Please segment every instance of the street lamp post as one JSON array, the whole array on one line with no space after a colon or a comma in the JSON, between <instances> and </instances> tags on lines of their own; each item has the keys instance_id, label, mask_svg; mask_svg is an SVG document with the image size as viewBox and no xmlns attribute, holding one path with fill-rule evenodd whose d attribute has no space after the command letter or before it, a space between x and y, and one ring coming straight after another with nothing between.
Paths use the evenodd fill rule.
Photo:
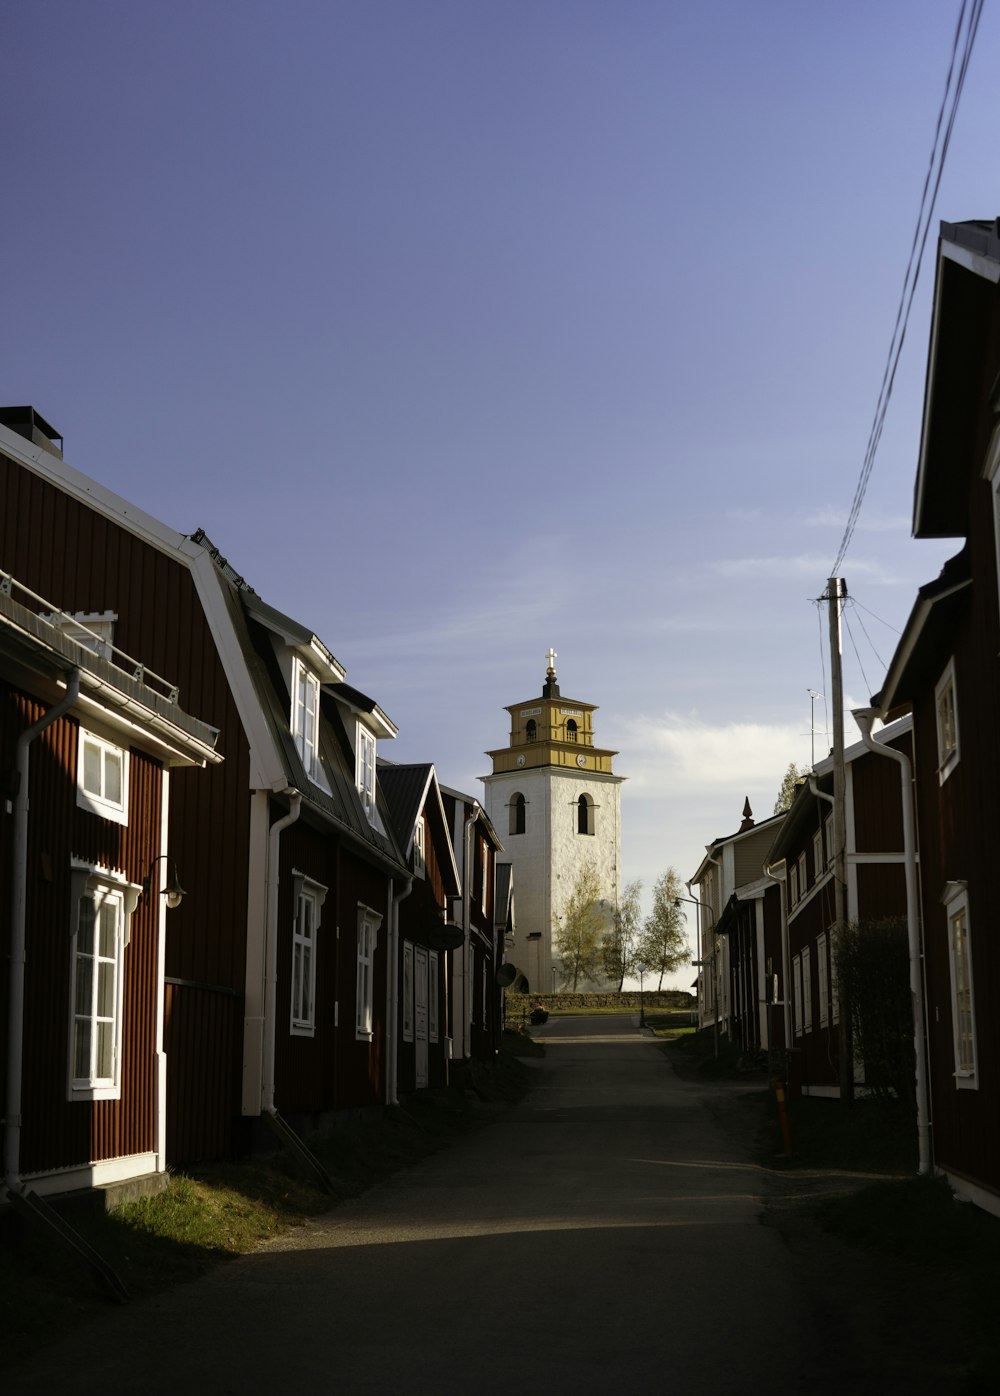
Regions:
<instances>
[{"instance_id":1,"label":"street lamp post","mask_svg":"<svg viewBox=\"0 0 1000 1396\"><path fill-rule=\"evenodd\" d=\"M639 1023L640 1029L644 1029L646 1026L644 1010L643 978L647 968L643 962L639 962L635 967L640 977L640 1019Z\"/></svg>"}]
</instances>

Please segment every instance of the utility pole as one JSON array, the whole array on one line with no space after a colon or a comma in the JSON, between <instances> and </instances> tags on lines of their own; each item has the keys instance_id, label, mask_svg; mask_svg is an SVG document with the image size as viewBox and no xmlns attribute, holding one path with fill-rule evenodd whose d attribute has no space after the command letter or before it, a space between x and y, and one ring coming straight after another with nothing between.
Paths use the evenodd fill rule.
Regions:
<instances>
[{"instance_id":1,"label":"utility pole","mask_svg":"<svg viewBox=\"0 0 1000 1396\"><path fill-rule=\"evenodd\" d=\"M843 690L841 654L841 606L847 590L843 579L831 577L828 581L829 629L830 640L833 722L834 827L834 892L835 922L833 942L835 954L845 919L846 864L846 779L844 750ZM850 1020L850 1005L842 1000L840 1006L839 1045L839 1069L841 1100L845 1103L853 1102L854 1086L853 1044Z\"/></svg>"}]
</instances>

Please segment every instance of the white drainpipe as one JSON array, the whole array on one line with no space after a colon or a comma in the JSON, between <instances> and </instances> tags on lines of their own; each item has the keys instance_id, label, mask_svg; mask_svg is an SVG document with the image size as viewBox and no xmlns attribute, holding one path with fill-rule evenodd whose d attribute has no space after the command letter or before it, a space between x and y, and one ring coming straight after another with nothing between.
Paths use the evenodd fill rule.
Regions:
<instances>
[{"instance_id":1,"label":"white drainpipe","mask_svg":"<svg viewBox=\"0 0 1000 1396\"><path fill-rule=\"evenodd\" d=\"M414 879L408 878L402 890L391 892L387 977L386 1048L386 1105L398 1105L398 1037L397 1028L399 1009L399 904L411 894Z\"/></svg>"},{"instance_id":2,"label":"white drainpipe","mask_svg":"<svg viewBox=\"0 0 1000 1396\"><path fill-rule=\"evenodd\" d=\"M302 795L294 789L284 791L290 798L290 812L278 820L270 827L268 841L265 966L263 1044L263 1076L261 1090L261 1112L273 1114L275 1110L275 1068L278 905L280 836L284 829L297 821L300 813Z\"/></svg>"},{"instance_id":3,"label":"white drainpipe","mask_svg":"<svg viewBox=\"0 0 1000 1396\"><path fill-rule=\"evenodd\" d=\"M26 948L26 907L29 763L29 747L36 737L60 718L74 705L79 695L80 670L73 670L68 677L66 693L43 717L19 735L16 746L15 771L16 788L12 853L12 877L13 885L10 948L10 976L8 996L8 1057L4 1146L4 1182L9 1191L20 1193L23 1189L19 1173L20 1152L23 1058L24 991Z\"/></svg>"},{"instance_id":4,"label":"white drainpipe","mask_svg":"<svg viewBox=\"0 0 1000 1396\"><path fill-rule=\"evenodd\" d=\"M876 740L871 730L876 711L870 708L852 711L861 733L865 746L875 753L896 761L900 768L902 795L902 806L911 1000L915 1044L918 1148L918 1174L925 1175L932 1171L929 1095L925 1051L925 1028L922 961L918 912L918 895L916 865L916 847L912 787L912 765L906 754Z\"/></svg>"},{"instance_id":5,"label":"white drainpipe","mask_svg":"<svg viewBox=\"0 0 1000 1396\"><path fill-rule=\"evenodd\" d=\"M473 800L471 814L465 819L464 832L463 906L463 930L464 934L461 977L461 989L459 1000L461 1004L463 1041L463 1057L471 1058L470 968L471 948L471 886L473 862L472 851L472 833L481 811L480 802Z\"/></svg>"}]
</instances>

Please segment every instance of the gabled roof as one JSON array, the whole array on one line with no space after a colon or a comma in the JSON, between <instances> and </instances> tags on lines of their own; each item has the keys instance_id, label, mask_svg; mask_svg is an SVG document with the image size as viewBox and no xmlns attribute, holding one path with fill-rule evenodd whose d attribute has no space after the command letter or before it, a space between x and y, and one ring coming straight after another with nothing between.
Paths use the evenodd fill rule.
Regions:
<instances>
[{"instance_id":1,"label":"gabled roof","mask_svg":"<svg viewBox=\"0 0 1000 1396\"><path fill-rule=\"evenodd\" d=\"M789 849L796 846L806 825L812 826L817 797L811 789L808 780L797 788L795 797L765 861L768 866L781 860ZM894 745L912 729L912 716L907 714L883 728L878 734L878 740L887 745ZM812 773L819 788L832 794L834 778L834 761L831 755L815 766ZM870 753L862 739L845 748L844 761L848 765ZM823 804L831 808L826 800Z\"/></svg>"},{"instance_id":2,"label":"gabled roof","mask_svg":"<svg viewBox=\"0 0 1000 1396\"><path fill-rule=\"evenodd\" d=\"M702 861L693 877L689 880L691 884L699 884L707 869L714 861L714 856L719 849L726 845L747 841L774 826L778 825L785 816L783 811L757 823L754 823L745 828L741 828L732 834L718 838L706 847L706 856Z\"/></svg>"},{"instance_id":3,"label":"gabled roof","mask_svg":"<svg viewBox=\"0 0 1000 1396\"><path fill-rule=\"evenodd\" d=\"M477 824L481 825L483 835L494 850L500 852L505 851L504 846L498 835L494 826L482 806L477 797L469 795L442 784L440 788L443 795L466 806L478 806L477 819Z\"/></svg>"},{"instance_id":4,"label":"gabled roof","mask_svg":"<svg viewBox=\"0 0 1000 1396\"><path fill-rule=\"evenodd\" d=\"M990 326L998 297L997 284L1000 279L1000 221L941 222L925 393L921 443L914 495L913 534L917 537L962 537L968 534L968 481L970 469L977 468L983 367L988 360Z\"/></svg>"},{"instance_id":5,"label":"gabled roof","mask_svg":"<svg viewBox=\"0 0 1000 1396\"><path fill-rule=\"evenodd\" d=\"M946 563L937 579L921 587L889 667L882 690L872 698L873 705L883 717L903 705L913 703L917 693L927 682L926 666L935 664L940 653L949 650L957 612L965 605L965 594L972 585L969 551L965 549Z\"/></svg>"},{"instance_id":6,"label":"gabled roof","mask_svg":"<svg viewBox=\"0 0 1000 1396\"><path fill-rule=\"evenodd\" d=\"M412 854L416 821L423 812L431 826L432 834L436 832L440 868L448 897L460 894L460 879L439 785L433 764L398 764L380 759L378 763L378 780L386 799L392 829L397 844L405 859L409 860Z\"/></svg>"}]
</instances>

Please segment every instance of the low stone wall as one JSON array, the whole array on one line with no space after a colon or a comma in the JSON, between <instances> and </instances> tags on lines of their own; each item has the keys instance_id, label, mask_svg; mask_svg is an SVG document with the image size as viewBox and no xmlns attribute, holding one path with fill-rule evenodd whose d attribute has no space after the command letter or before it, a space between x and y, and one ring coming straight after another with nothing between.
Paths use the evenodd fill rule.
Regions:
<instances>
[{"instance_id":1,"label":"low stone wall","mask_svg":"<svg viewBox=\"0 0 1000 1396\"><path fill-rule=\"evenodd\" d=\"M641 1005L647 1010L697 1011L697 1000L694 995L678 990L646 991L641 995L638 991L599 993L572 993L562 992L541 996L526 995L509 991L505 992L507 1019L515 1020L527 1015L540 1003L547 1009L576 1010L583 1012L596 1009L627 1011L638 1011Z\"/></svg>"}]
</instances>

